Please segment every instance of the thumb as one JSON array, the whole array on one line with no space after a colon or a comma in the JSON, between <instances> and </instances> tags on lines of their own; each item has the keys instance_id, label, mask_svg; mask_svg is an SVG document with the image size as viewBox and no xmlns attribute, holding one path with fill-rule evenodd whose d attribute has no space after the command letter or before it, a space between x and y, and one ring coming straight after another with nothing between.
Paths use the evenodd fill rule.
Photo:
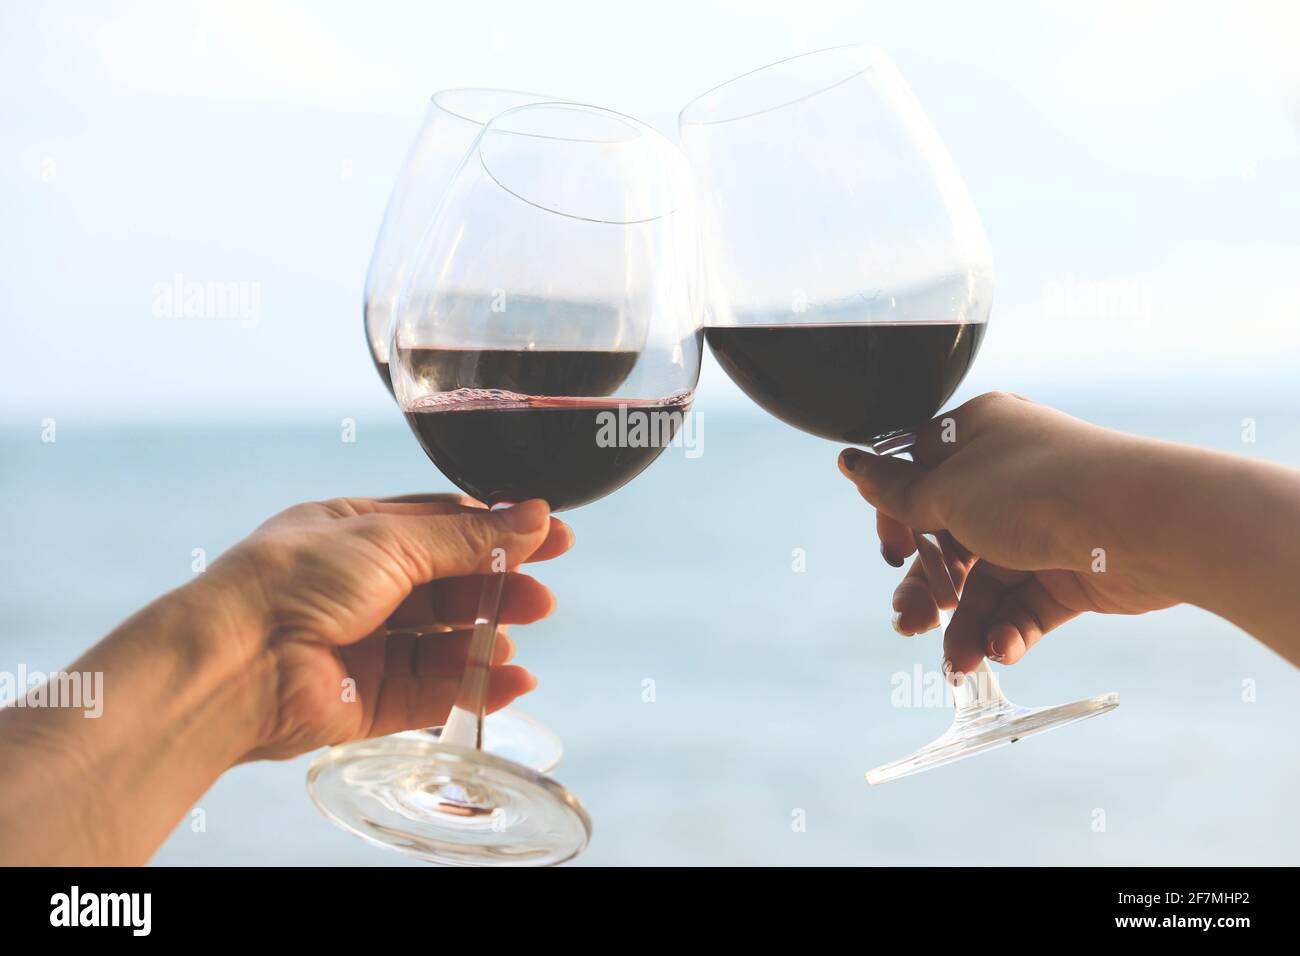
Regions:
<instances>
[{"instance_id":1,"label":"thumb","mask_svg":"<svg viewBox=\"0 0 1300 956\"><path fill-rule=\"evenodd\" d=\"M841 452L838 463L840 471L855 484L861 495L879 511L911 528L921 531L938 531L943 529L943 523L929 485L924 480L927 470L916 463L892 456L868 454L852 447Z\"/></svg>"},{"instance_id":2,"label":"thumb","mask_svg":"<svg viewBox=\"0 0 1300 956\"><path fill-rule=\"evenodd\" d=\"M533 499L510 507L490 511L483 509L454 514L432 515L384 515L408 557L414 560L419 584L446 577L505 571L522 563L536 551L547 538L551 522L548 503L539 499Z\"/></svg>"}]
</instances>

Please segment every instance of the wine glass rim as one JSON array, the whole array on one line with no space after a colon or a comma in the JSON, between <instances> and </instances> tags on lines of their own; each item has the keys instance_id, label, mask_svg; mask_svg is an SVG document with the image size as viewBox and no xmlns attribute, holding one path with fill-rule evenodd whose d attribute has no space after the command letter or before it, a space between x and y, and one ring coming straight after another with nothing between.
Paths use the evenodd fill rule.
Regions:
<instances>
[{"instance_id":1,"label":"wine glass rim","mask_svg":"<svg viewBox=\"0 0 1300 956\"><path fill-rule=\"evenodd\" d=\"M499 128L498 124L510 115L537 110L561 108L579 112L605 115L627 126L639 134L651 134L675 149L675 144L660 132L634 116L597 105L561 99L522 104L501 111L483 125L485 130L490 126L497 127L495 131L563 142L584 143L598 145L616 143L620 141L612 140L529 132Z\"/></svg>"},{"instance_id":2,"label":"wine glass rim","mask_svg":"<svg viewBox=\"0 0 1300 956\"><path fill-rule=\"evenodd\" d=\"M679 129L689 126L704 126L719 125L765 115L811 99L848 82L888 61L884 51L874 44L866 43L850 43L815 50L783 58L745 72L723 82L693 98L680 110L678 119ZM863 54L864 65L832 82L820 86L809 92L760 109L714 119L710 118L695 119L688 117L688 113L699 111L703 104L720 91L739 84L771 69L796 61L822 57L832 54L840 54L855 50Z\"/></svg>"},{"instance_id":3,"label":"wine glass rim","mask_svg":"<svg viewBox=\"0 0 1300 956\"><path fill-rule=\"evenodd\" d=\"M451 116L480 127L484 127L503 112L525 106L543 103L553 103L566 102L563 98L508 88L459 86L447 88L436 91L430 96L430 103ZM521 102L502 110L498 110L485 118L468 115L462 107L452 108L448 101L467 95L488 95L493 94L526 98L532 98L534 102Z\"/></svg>"},{"instance_id":4,"label":"wine glass rim","mask_svg":"<svg viewBox=\"0 0 1300 956\"><path fill-rule=\"evenodd\" d=\"M633 117L607 108L558 97L507 88L485 87L452 87L436 91L430 98L430 102L444 113L480 128L484 129L506 114L514 111L542 107L570 106L583 108L589 111L606 113L641 126L653 132L659 132ZM484 118L475 117L447 106L447 98L462 94L503 94L527 99L499 110ZM503 129L499 132L518 136L565 141L600 143L604 140L590 140L514 130Z\"/></svg>"},{"instance_id":5,"label":"wine glass rim","mask_svg":"<svg viewBox=\"0 0 1300 956\"><path fill-rule=\"evenodd\" d=\"M669 154L680 154L677 145L657 129L631 115L597 105L568 100L556 100L520 105L501 112L484 125L478 141L471 151L475 155L484 171L500 189L524 203L546 212L584 222L612 225L640 225L663 220L675 215L681 207L676 205L656 215L637 219L617 219L578 215L535 202L506 185L490 168L482 152L481 143L491 129L497 131L497 125L511 115L540 109L559 108L609 117L627 126L638 134L637 138L648 137L669 150ZM610 145L620 142L610 140L527 132L505 128L498 131L508 134L555 141L599 145Z\"/></svg>"}]
</instances>

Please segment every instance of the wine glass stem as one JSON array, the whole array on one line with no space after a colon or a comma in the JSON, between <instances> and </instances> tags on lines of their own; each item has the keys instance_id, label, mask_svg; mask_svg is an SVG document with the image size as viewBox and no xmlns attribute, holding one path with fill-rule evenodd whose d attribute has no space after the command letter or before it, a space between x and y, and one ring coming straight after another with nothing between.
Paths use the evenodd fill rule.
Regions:
<instances>
[{"instance_id":1,"label":"wine glass stem","mask_svg":"<svg viewBox=\"0 0 1300 956\"><path fill-rule=\"evenodd\" d=\"M972 672L963 675L959 684L951 686L958 721L986 712L1015 706L1003 695L996 677L986 659L982 659ZM914 531L913 535L926 577L934 594L946 593L955 602L959 595L950 573L937 536ZM882 455L898 455L910 452L916 441L916 433L904 433L872 444L873 452ZM940 608L940 633L945 636L952 618L952 612Z\"/></svg>"},{"instance_id":2,"label":"wine glass stem","mask_svg":"<svg viewBox=\"0 0 1300 956\"><path fill-rule=\"evenodd\" d=\"M989 666L987 660L983 659L971 673L964 674L960 684L951 688L958 720L975 714L1012 706L1001 690L997 677ZM940 610L940 633L945 635L951 621L952 611Z\"/></svg>"},{"instance_id":3,"label":"wine glass stem","mask_svg":"<svg viewBox=\"0 0 1300 956\"><path fill-rule=\"evenodd\" d=\"M472 749L482 750L483 722L490 669L497 631L501 598L506 577L506 573L492 573L485 578L465 666L453 706L439 737L441 743Z\"/></svg>"}]
</instances>

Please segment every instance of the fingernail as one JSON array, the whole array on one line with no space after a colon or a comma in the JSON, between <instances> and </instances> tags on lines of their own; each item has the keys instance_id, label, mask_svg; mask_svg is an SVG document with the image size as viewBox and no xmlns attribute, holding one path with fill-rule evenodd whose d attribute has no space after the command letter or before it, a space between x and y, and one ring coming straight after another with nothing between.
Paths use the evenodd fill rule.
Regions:
<instances>
[{"instance_id":1,"label":"fingernail","mask_svg":"<svg viewBox=\"0 0 1300 956\"><path fill-rule=\"evenodd\" d=\"M865 453L853 448L848 448L841 453L840 460L843 469L849 472L854 472L866 457Z\"/></svg>"},{"instance_id":2,"label":"fingernail","mask_svg":"<svg viewBox=\"0 0 1300 956\"><path fill-rule=\"evenodd\" d=\"M530 501L520 505L516 505L498 510L506 527L515 532L522 532L534 530L543 518L547 509L546 502Z\"/></svg>"},{"instance_id":3,"label":"fingernail","mask_svg":"<svg viewBox=\"0 0 1300 956\"><path fill-rule=\"evenodd\" d=\"M881 543L880 548L880 552L883 559L890 565L895 568L902 568L904 561L901 559L895 559L889 553L885 544Z\"/></svg>"},{"instance_id":4,"label":"fingernail","mask_svg":"<svg viewBox=\"0 0 1300 956\"><path fill-rule=\"evenodd\" d=\"M943 673L946 680L949 684L955 687L959 687L964 683L965 675L961 672L955 671L950 661L944 657L942 668Z\"/></svg>"},{"instance_id":5,"label":"fingernail","mask_svg":"<svg viewBox=\"0 0 1300 956\"><path fill-rule=\"evenodd\" d=\"M900 611L895 611L891 617L891 627L900 635L906 637L912 636L902 628L901 623L902 615Z\"/></svg>"}]
</instances>

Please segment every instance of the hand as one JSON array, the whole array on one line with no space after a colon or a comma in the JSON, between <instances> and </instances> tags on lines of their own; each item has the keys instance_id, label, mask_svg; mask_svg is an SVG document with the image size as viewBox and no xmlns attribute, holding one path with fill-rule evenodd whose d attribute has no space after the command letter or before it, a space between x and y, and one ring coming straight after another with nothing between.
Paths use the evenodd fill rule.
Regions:
<instances>
[{"instance_id":1,"label":"hand","mask_svg":"<svg viewBox=\"0 0 1300 956\"><path fill-rule=\"evenodd\" d=\"M877 510L877 529L885 559L896 567L917 550L912 531L936 532L961 602L933 597L947 589L930 586L919 554L893 596L894 628L907 635L927 631L939 625L939 608L956 609L944 639L945 670L958 674L971 672L985 656L1008 665L1019 661L1044 635L1084 611L1134 614L1168 606L1179 600L1157 583L1134 529L1142 525L1127 512L1143 506L1139 496L1128 494L1132 469L1139 468L1150 443L1096 427L1020 397L991 392L922 427L913 451L914 462L847 449L840 455L839 468Z\"/></svg>"},{"instance_id":2,"label":"hand","mask_svg":"<svg viewBox=\"0 0 1300 956\"><path fill-rule=\"evenodd\" d=\"M324 745L443 723L450 709L464 664L484 574L499 568L552 558L568 550L574 537L566 524L549 516L545 502L531 501L495 513L461 496L434 495L382 500L348 498L298 505L272 518L215 563L200 581L215 618L231 622L221 644L271 672L261 738L244 759L290 757ZM530 623L550 614L555 602L550 591L530 576L511 572L503 588L501 623ZM489 712L536 687L534 676L521 667L506 665L514 647L504 632L497 639L487 701Z\"/></svg>"}]
</instances>

